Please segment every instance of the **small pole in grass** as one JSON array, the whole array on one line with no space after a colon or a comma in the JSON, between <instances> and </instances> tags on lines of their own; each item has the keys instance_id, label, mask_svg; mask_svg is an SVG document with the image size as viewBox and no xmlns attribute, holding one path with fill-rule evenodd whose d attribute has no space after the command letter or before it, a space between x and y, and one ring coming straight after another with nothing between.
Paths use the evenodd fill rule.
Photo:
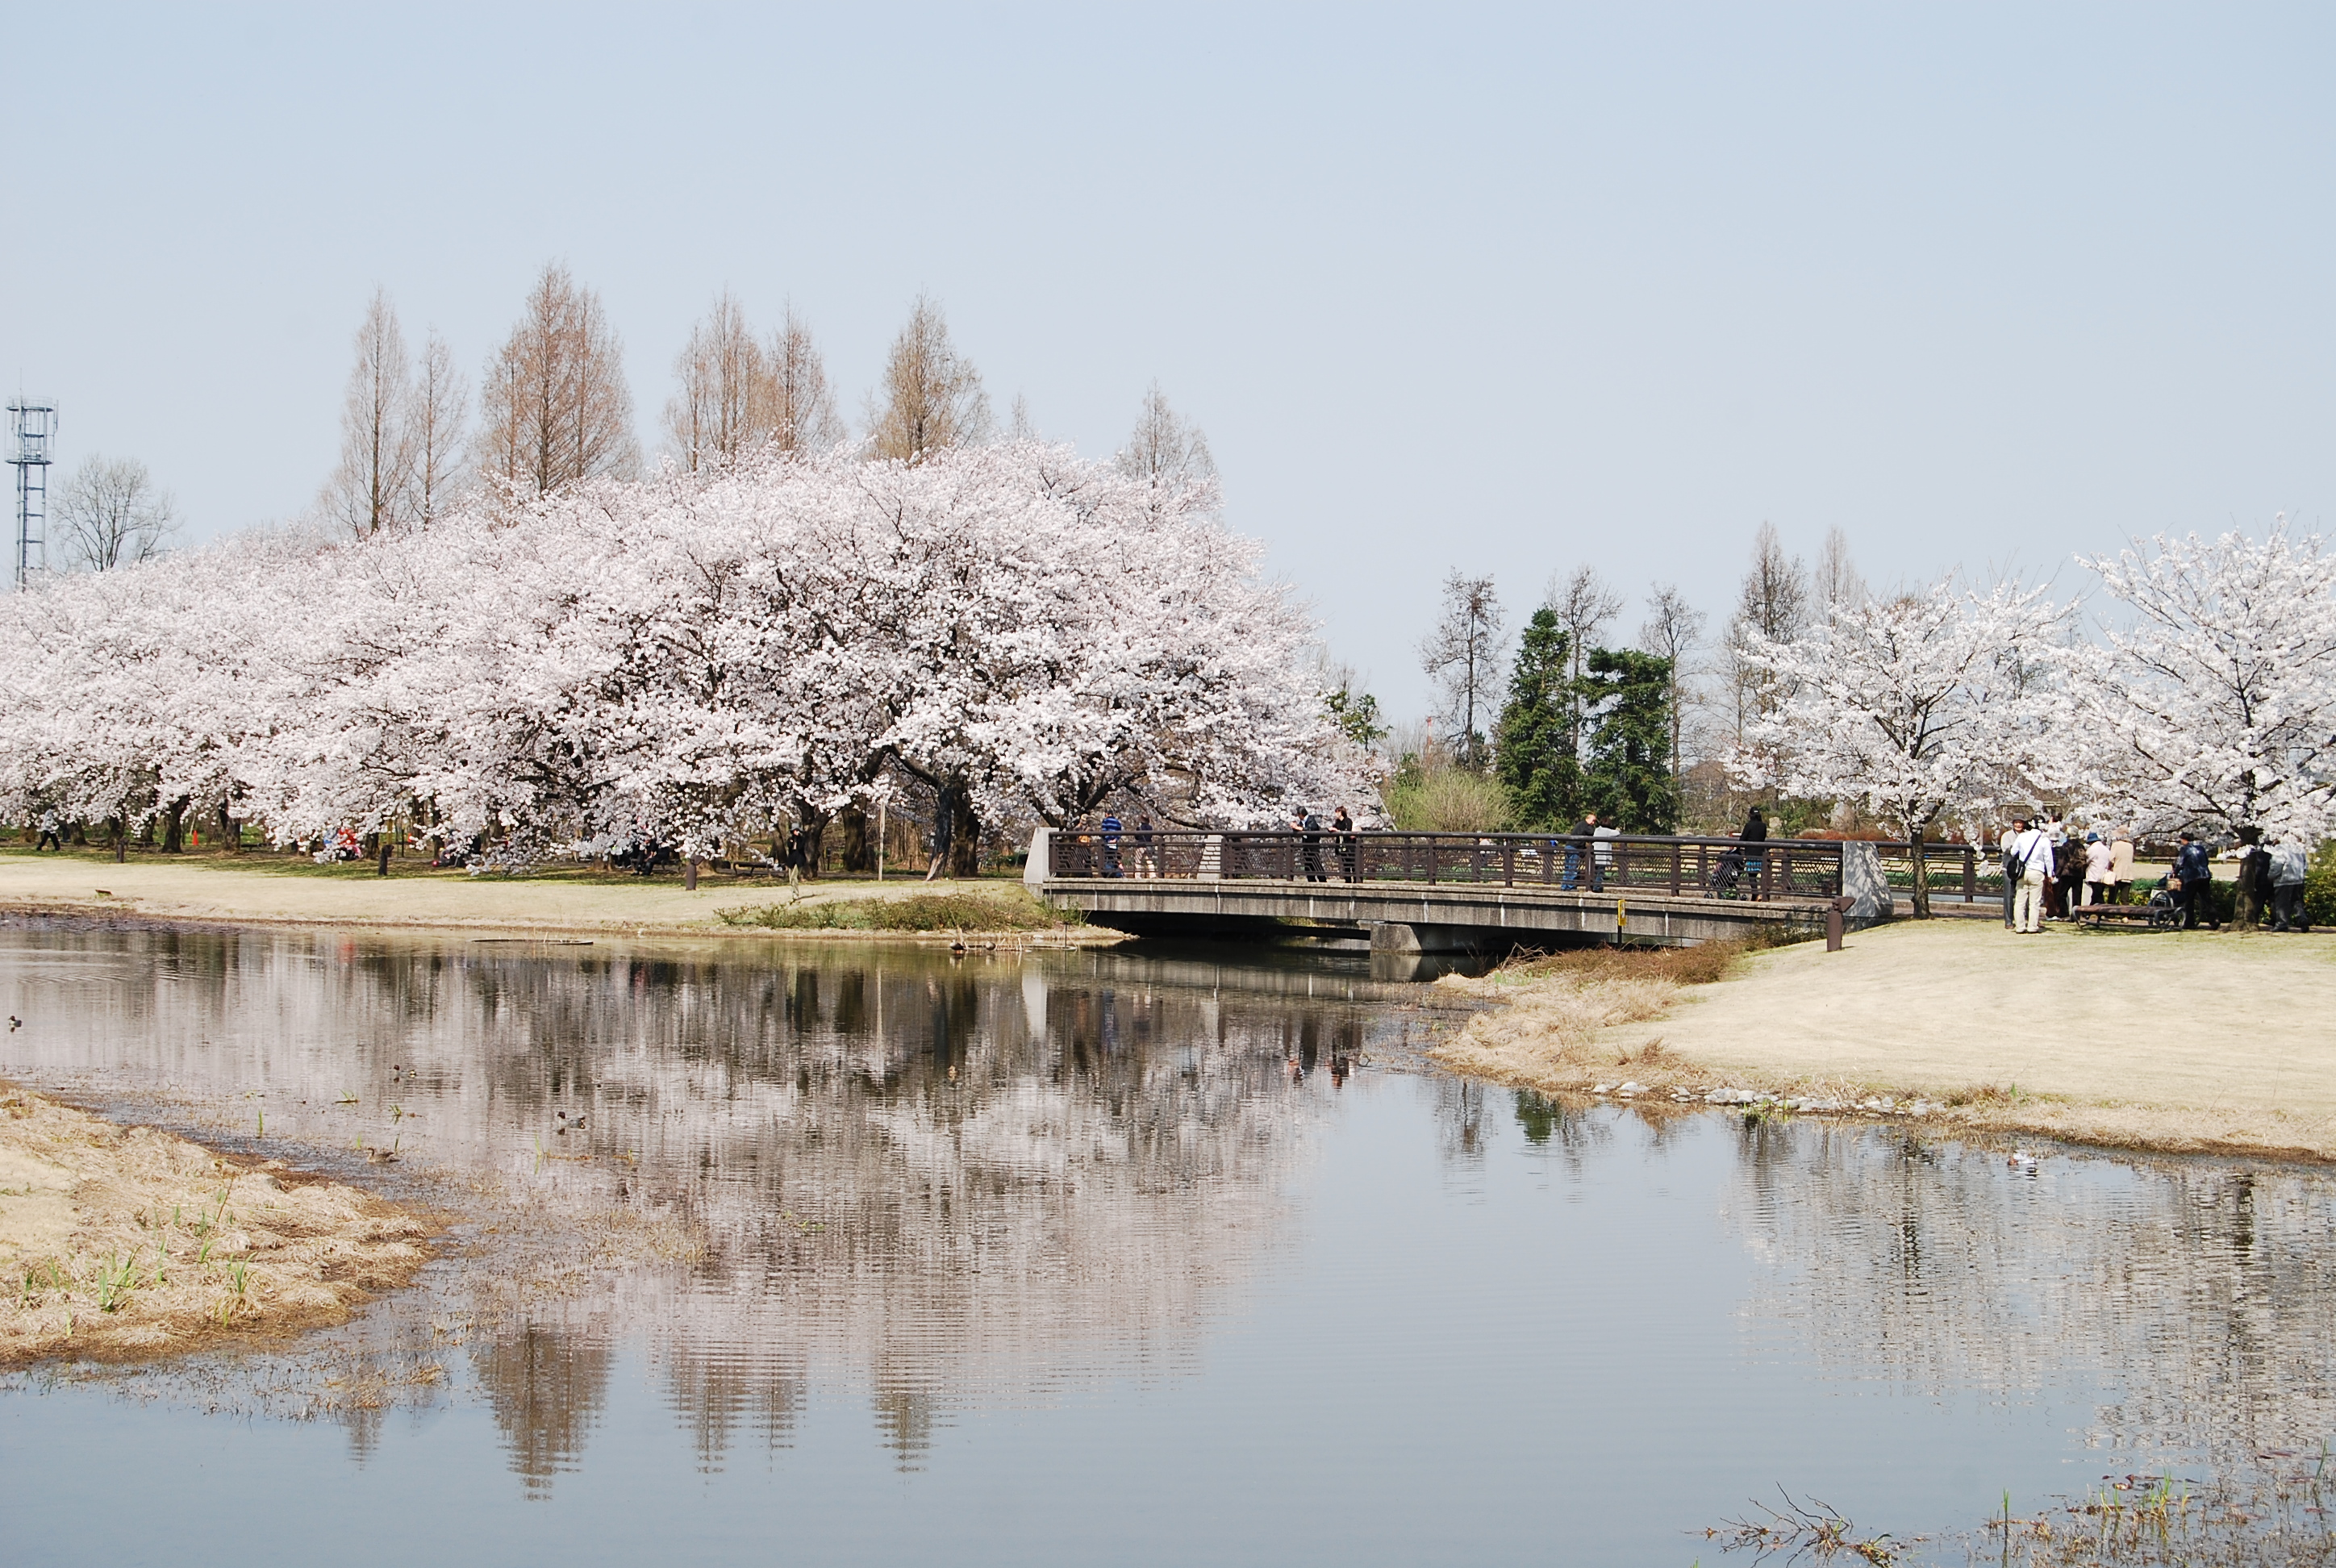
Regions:
<instances>
[{"instance_id":1,"label":"small pole in grass","mask_svg":"<svg viewBox=\"0 0 2336 1568\"><path fill-rule=\"evenodd\" d=\"M1618 895L1617 909L1617 920L1615 944L1618 949L1626 945L1627 940L1626 929L1627 901Z\"/></svg>"},{"instance_id":2,"label":"small pole in grass","mask_svg":"<svg viewBox=\"0 0 2336 1568\"><path fill-rule=\"evenodd\" d=\"M886 800L880 795L879 805L879 825L876 861L876 880L880 884L883 879L885 842L886 838Z\"/></svg>"}]
</instances>

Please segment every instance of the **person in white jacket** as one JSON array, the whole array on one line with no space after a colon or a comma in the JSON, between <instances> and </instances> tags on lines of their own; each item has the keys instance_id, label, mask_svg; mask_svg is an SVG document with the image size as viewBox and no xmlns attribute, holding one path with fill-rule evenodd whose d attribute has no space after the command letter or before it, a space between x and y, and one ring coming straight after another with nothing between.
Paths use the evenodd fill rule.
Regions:
<instances>
[{"instance_id":1,"label":"person in white jacket","mask_svg":"<svg viewBox=\"0 0 2336 1568\"><path fill-rule=\"evenodd\" d=\"M2088 833L2086 840L2083 904L2088 906L2107 902L2114 881L2112 845L2101 839L2098 832Z\"/></svg>"},{"instance_id":2,"label":"person in white jacket","mask_svg":"<svg viewBox=\"0 0 2336 1568\"><path fill-rule=\"evenodd\" d=\"M2018 874L2013 930L2025 934L2040 934L2044 886L2056 871L2053 845L2048 833L2032 826L2018 835L2010 852L2011 869Z\"/></svg>"}]
</instances>

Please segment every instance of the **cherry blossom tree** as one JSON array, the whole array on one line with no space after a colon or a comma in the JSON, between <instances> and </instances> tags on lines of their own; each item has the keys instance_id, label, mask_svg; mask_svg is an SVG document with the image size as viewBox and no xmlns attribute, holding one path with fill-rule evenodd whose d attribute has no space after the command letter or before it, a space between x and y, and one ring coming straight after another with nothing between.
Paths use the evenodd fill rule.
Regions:
<instances>
[{"instance_id":1,"label":"cherry blossom tree","mask_svg":"<svg viewBox=\"0 0 2336 1568\"><path fill-rule=\"evenodd\" d=\"M1976 815L1999 802L2034 751L2051 696L2036 677L2039 651L2058 648L2069 611L2052 603L2046 589L2000 582L1983 596L1961 590L1952 577L1918 591L1842 602L1831 616L1786 642L1752 634L1741 652L1746 664L1784 694L1775 708L1750 722L1730 766L1743 782L1795 794L1857 800L1915 845L1914 913L1927 919L1931 909L1921 847L1942 818Z\"/></svg>"},{"instance_id":2,"label":"cherry blossom tree","mask_svg":"<svg viewBox=\"0 0 2336 1568\"><path fill-rule=\"evenodd\" d=\"M2253 843L2264 834L2324 838L2336 822L2336 561L2317 536L2290 536L2282 516L2260 542L2234 531L2217 539L2154 537L2145 545L2087 561L2123 614L2078 654L2071 691L2073 735L2094 804L2150 832L2201 827Z\"/></svg>"},{"instance_id":3,"label":"cherry blossom tree","mask_svg":"<svg viewBox=\"0 0 2336 1568\"><path fill-rule=\"evenodd\" d=\"M1279 815L1290 801L1368 797L1369 760L1327 719L1309 650L1315 628L1284 588L1259 578L1259 548L1222 527L1212 476L1194 472L1168 484L1038 442L928 450L915 463L769 450L691 473L669 467L644 481L586 477L547 494L506 493L421 530L385 530L362 539L260 534L99 577L59 580L0 605L0 803L24 814L136 824L196 803L259 821L279 842L410 822L451 844L482 836L516 859L651 841L699 859L754 835L893 796L910 780L946 802L965 870L985 829L1037 821L1063 824L1109 802L1143 803L1171 820L1244 824Z\"/></svg>"}]
</instances>

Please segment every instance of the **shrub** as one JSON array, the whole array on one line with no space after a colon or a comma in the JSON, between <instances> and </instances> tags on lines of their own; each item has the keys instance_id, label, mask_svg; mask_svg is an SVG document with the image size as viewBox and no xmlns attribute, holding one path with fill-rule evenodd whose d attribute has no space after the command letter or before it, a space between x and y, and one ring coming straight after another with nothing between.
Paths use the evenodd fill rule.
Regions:
<instances>
[{"instance_id":1,"label":"shrub","mask_svg":"<svg viewBox=\"0 0 2336 1568\"><path fill-rule=\"evenodd\" d=\"M732 926L784 930L933 931L941 930L996 931L1052 929L1076 920L1032 899L970 892L910 895L900 899L863 899L735 908L718 911L724 922Z\"/></svg>"},{"instance_id":2,"label":"shrub","mask_svg":"<svg viewBox=\"0 0 2336 1568\"><path fill-rule=\"evenodd\" d=\"M1511 820L1507 794L1494 779L1460 767L1448 765L1408 773L1388 787L1385 798L1387 813L1398 831L1415 832L1491 833L1504 829Z\"/></svg>"}]
</instances>

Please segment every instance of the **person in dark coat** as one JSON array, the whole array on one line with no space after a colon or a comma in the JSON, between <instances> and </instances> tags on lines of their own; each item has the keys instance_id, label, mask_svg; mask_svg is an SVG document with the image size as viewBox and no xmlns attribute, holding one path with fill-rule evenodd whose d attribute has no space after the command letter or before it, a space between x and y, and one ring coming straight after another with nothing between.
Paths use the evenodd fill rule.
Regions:
<instances>
[{"instance_id":1,"label":"person in dark coat","mask_svg":"<svg viewBox=\"0 0 2336 1568\"><path fill-rule=\"evenodd\" d=\"M1341 877L1350 882L1356 880L1357 849L1354 835L1358 829L1346 805L1341 804L1336 808L1330 825L1333 833L1339 835L1335 841Z\"/></svg>"},{"instance_id":2,"label":"person in dark coat","mask_svg":"<svg viewBox=\"0 0 2336 1568\"><path fill-rule=\"evenodd\" d=\"M1750 808L1738 837L1744 846L1745 870L1751 885L1752 896L1757 896L1766 860L1765 844L1768 837L1768 826L1761 806L1756 802Z\"/></svg>"},{"instance_id":3,"label":"person in dark coat","mask_svg":"<svg viewBox=\"0 0 2336 1568\"><path fill-rule=\"evenodd\" d=\"M2193 833L2181 833L2181 846L2171 873L2178 882L2184 928L2195 930L2203 922L2212 929L2219 930L2219 922L2214 921L2211 897L2212 871L2206 850Z\"/></svg>"},{"instance_id":4,"label":"person in dark coat","mask_svg":"<svg viewBox=\"0 0 2336 1568\"><path fill-rule=\"evenodd\" d=\"M1565 846L1562 886L1563 890L1572 891L1576 887L1582 859L1589 850L1589 841L1594 837L1598 822L1597 813L1591 812L1585 813L1569 831L1569 841Z\"/></svg>"}]
</instances>

